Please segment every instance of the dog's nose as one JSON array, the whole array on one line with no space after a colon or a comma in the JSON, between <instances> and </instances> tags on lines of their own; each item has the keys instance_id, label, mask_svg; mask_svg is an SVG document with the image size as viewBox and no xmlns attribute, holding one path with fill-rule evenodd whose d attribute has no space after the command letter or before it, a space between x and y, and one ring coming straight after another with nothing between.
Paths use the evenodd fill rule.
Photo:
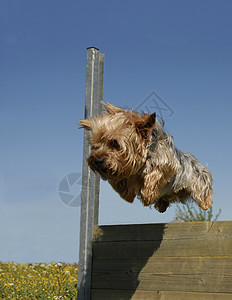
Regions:
<instances>
[{"instance_id":1,"label":"dog's nose","mask_svg":"<svg viewBox=\"0 0 232 300\"><path fill-rule=\"evenodd\" d=\"M97 158L94 160L94 164L99 168L101 168L102 167L104 163L104 159L102 158Z\"/></svg>"}]
</instances>

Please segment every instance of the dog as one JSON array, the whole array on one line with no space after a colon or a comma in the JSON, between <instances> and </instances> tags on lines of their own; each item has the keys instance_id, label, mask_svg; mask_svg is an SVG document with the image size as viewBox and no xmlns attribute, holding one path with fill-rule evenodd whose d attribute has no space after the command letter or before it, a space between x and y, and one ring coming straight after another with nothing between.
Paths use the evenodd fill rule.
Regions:
<instances>
[{"instance_id":1,"label":"dog","mask_svg":"<svg viewBox=\"0 0 232 300\"><path fill-rule=\"evenodd\" d=\"M103 113L97 116L87 119L80 120L79 125L89 131L89 141L91 148L91 152L87 160L90 167L93 171L99 173L103 180L107 180L116 192L126 201L132 203L137 195L145 207L153 205L161 213L165 212L172 202L177 202L185 203L188 199L192 199L204 210L210 208L213 202L212 197L213 192L212 183L213 179L210 171L199 162L194 156L189 153L183 152L176 148L173 142L173 137L163 129L163 124L156 117L156 113L148 114L145 113L141 114L131 109L124 110L109 103L103 103L105 109Z\"/></svg>"}]
</instances>

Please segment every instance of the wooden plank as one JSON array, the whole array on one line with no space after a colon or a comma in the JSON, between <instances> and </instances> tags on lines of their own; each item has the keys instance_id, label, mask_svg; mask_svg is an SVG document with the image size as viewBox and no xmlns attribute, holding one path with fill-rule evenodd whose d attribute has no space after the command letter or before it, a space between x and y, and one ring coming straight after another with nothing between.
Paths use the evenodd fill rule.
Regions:
<instances>
[{"instance_id":1,"label":"wooden plank","mask_svg":"<svg viewBox=\"0 0 232 300\"><path fill-rule=\"evenodd\" d=\"M93 233L93 242L108 241L120 241L143 240L159 240L163 238L163 236L166 224L143 224L137 225L114 225L98 226L94 226Z\"/></svg>"},{"instance_id":2,"label":"wooden plank","mask_svg":"<svg viewBox=\"0 0 232 300\"><path fill-rule=\"evenodd\" d=\"M232 236L232 221L217 221L215 222L197 222L179 223L157 224L124 225L100 226L94 226L93 240L94 242L109 241L140 241L138 240L147 241L156 241L168 239L184 239L206 237L208 238L213 237L217 237L218 240L222 240L229 237L230 239Z\"/></svg>"},{"instance_id":3,"label":"wooden plank","mask_svg":"<svg viewBox=\"0 0 232 300\"><path fill-rule=\"evenodd\" d=\"M158 291L159 300L230 300L232 299L232 295L231 294L221 293L205 293L187 292L161 291L159 293ZM139 298L136 298L138 299L132 297L132 300L139 300Z\"/></svg>"},{"instance_id":4,"label":"wooden plank","mask_svg":"<svg viewBox=\"0 0 232 300\"><path fill-rule=\"evenodd\" d=\"M173 256L171 257L178 256L186 257L197 256L232 256L232 238L226 238L223 240L218 240L218 238L205 238L202 237L198 238L192 238L188 239L184 238L176 239L168 239L161 241L135 241L113 242L102 242L93 244L93 254L95 258L105 257L109 259L112 258L122 258L139 257L143 256L145 260L147 258L154 256Z\"/></svg>"},{"instance_id":5,"label":"wooden plank","mask_svg":"<svg viewBox=\"0 0 232 300\"><path fill-rule=\"evenodd\" d=\"M92 289L91 299L94 300L130 300L128 299L135 300L232 300L232 294L222 293L200 293L192 292L158 291L148 291L134 290L136 291L128 290L102 290Z\"/></svg>"},{"instance_id":6,"label":"wooden plank","mask_svg":"<svg viewBox=\"0 0 232 300\"><path fill-rule=\"evenodd\" d=\"M136 300L160 300L160 298L158 298L158 292L156 291L143 291L123 290L101 290L93 289L91 295L91 299L94 300L127 300L131 299Z\"/></svg>"},{"instance_id":7,"label":"wooden plank","mask_svg":"<svg viewBox=\"0 0 232 300\"><path fill-rule=\"evenodd\" d=\"M119 287L122 289L154 290L184 291L199 292L215 292L232 293L232 258L222 257L191 257L181 258L183 257L153 257L148 260L141 258L111 259L99 258L94 260L93 267L92 288L109 289L116 289Z\"/></svg>"}]
</instances>

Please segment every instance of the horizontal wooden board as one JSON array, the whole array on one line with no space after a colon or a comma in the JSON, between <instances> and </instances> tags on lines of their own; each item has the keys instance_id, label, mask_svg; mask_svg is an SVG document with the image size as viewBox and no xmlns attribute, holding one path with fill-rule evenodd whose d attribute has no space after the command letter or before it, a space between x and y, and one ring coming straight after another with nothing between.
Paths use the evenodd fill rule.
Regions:
<instances>
[{"instance_id":1,"label":"horizontal wooden board","mask_svg":"<svg viewBox=\"0 0 232 300\"><path fill-rule=\"evenodd\" d=\"M217 238L218 241L226 239L232 237L232 222L228 221L220 221L215 222L197 222L179 223L157 224L149 224L129 225L95 226L93 234L93 242L110 241L158 241L168 239L173 239L206 238Z\"/></svg>"},{"instance_id":2,"label":"horizontal wooden board","mask_svg":"<svg viewBox=\"0 0 232 300\"><path fill-rule=\"evenodd\" d=\"M91 300L127 300L131 299L132 300L232 300L232 294L222 293L200 293L192 292L158 291L144 291L138 290L134 291L124 290L92 290Z\"/></svg>"},{"instance_id":3,"label":"horizontal wooden board","mask_svg":"<svg viewBox=\"0 0 232 300\"><path fill-rule=\"evenodd\" d=\"M148 300L153 299L151 300L156 300L160 299L157 294L159 293L152 291L142 291L122 290L103 290L93 289L91 293L91 300L124 300L128 299L139 300Z\"/></svg>"},{"instance_id":4,"label":"horizontal wooden board","mask_svg":"<svg viewBox=\"0 0 232 300\"><path fill-rule=\"evenodd\" d=\"M136 289L141 290L159 290L180 291L203 292L215 292L232 293L232 258L230 257L171 257L151 257L148 261L141 258L112 259L98 258L94 259L93 263L92 286L93 289L123 289L132 290Z\"/></svg>"},{"instance_id":5,"label":"horizontal wooden board","mask_svg":"<svg viewBox=\"0 0 232 300\"><path fill-rule=\"evenodd\" d=\"M232 238L226 238L223 240L218 240L218 238L208 238L208 239L201 237L202 238L176 239L168 239L161 241L133 241L113 242L109 242L93 243L93 252L94 258L121 258L140 257L144 257L145 260L152 256L180 256L184 257L199 256L232 256Z\"/></svg>"}]
</instances>

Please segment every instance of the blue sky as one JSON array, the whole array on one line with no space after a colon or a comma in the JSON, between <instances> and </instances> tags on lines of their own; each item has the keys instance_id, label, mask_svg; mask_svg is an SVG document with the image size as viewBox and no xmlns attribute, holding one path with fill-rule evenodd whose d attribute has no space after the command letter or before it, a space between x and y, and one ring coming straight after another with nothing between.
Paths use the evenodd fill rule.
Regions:
<instances>
[{"instance_id":1,"label":"blue sky","mask_svg":"<svg viewBox=\"0 0 232 300\"><path fill-rule=\"evenodd\" d=\"M232 2L228 0L211 0L117 1L86 1L42 0L38 1L22 0L0 0L0 131L1 145L0 152L0 260L21 262L78 261L80 209L67 206L60 200L58 193L59 184L66 175L81 172L83 131L79 129L77 123L84 113L86 57L86 47L95 46L105 53L104 100L116 105L137 108L152 92L156 92L162 100L161 108L170 108L174 113L162 110L166 128L174 137L175 143L180 150L191 152L204 164L208 164L214 176L214 212L223 209L219 220L231 220L232 204L230 191L232 162L231 158L232 62ZM100 224L171 222L175 216L175 204L163 215L153 209L145 208L137 200L131 205L120 199L105 181L101 184L100 207Z\"/></svg>"}]
</instances>

